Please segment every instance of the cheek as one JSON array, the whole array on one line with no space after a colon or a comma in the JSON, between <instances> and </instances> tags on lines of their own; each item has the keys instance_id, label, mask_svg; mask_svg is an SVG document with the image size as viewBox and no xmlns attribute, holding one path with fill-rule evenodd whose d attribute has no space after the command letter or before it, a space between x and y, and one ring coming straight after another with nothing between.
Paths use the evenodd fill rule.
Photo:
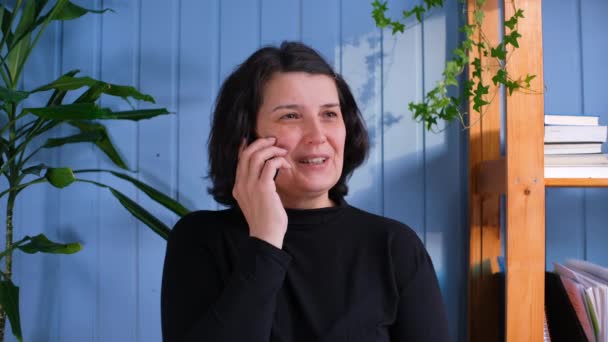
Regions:
<instances>
[{"instance_id":1,"label":"cheek","mask_svg":"<svg viewBox=\"0 0 608 342\"><path fill-rule=\"evenodd\" d=\"M277 138L276 146L283 148L290 152L294 150L297 144L299 139L299 135L297 131L292 129L278 129L271 135Z\"/></svg>"},{"instance_id":2,"label":"cheek","mask_svg":"<svg viewBox=\"0 0 608 342\"><path fill-rule=\"evenodd\" d=\"M345 139L346 137L346 133L344 129L342 129L337 131L334 137L335 145L334 143L335 148L342 157L344 156L345 145L346 141Z\"/></svg>"}]
</instances>

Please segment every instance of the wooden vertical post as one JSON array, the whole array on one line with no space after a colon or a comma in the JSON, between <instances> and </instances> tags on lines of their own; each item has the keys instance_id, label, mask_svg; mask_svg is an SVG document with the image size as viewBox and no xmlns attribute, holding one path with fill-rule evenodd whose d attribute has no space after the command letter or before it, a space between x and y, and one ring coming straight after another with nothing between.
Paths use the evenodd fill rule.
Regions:
<instances>
[{"instance_id":1,"label":"wooden vertical post","mask_svg":"<svg viewBox=\"0 0 608 342\"><path fill-rule=\"evenodd\" d=\"M484 71L483 84L490 86L489 94L496 95L493 101L485 107L482 114L473 111L473 104L469 102L469 151L470 217L469 264L469 288L468 329L469 341L500 341L500 333L501 319L499 291L494 274L498 271L496 260L500 253L500 193L481 193L477 187L480 177L481 164L485 161L500 159L500 98L499 89L493 85L491 78L498 66L494 59L482 55L475 49L470 52L469 57L471 61L479 57ZM501 17L497 0L487 0L482 10L485 12L482 29L484 36L482 40L481 32L475 32L474 41L485 41L495 47L499 42ZM473 25L476 0L467 0L468 23ZM504 178L500 179L490 176L491 181L504 182ZM469 69L469 79L473 71Z\"/></svg>"},{"instance_id":2,"label":"wooden vertical post","mask_svg":"<svg viewBox=\"0 0 608 342\"><path fill-rule=\"evenodd\" d=\"M505 18L509 18L514 14L516 9L521 9L525 18L519 20L517 29L522 37L519 41L519 48L511 55L506 67L512 79L524 78L527 73L537 75L530 85L534 93L517 91L506 98L506 160L507 170L506 257L506 342L543 341L544 299L545 244L545 193L543 159L544 113L543 86L542 13L540 0L505 1Z\"/></svg>"}]
</instances>

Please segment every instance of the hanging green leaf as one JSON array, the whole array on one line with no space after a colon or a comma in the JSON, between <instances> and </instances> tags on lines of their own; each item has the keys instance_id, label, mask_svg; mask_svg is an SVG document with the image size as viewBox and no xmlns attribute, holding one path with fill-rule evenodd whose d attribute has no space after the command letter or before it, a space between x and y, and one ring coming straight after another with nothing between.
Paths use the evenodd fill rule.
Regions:
<instances>
[{"instance_id":1,"label":"hanging green leaf","mask_svg":"<svg viewBox=\"0 0 608 342\"><path fill-rule=\"evenodd\" d=\"M29 112L41 118L61 121L70 120L85 120L98 119L107 116L111 113L108 109L103 109L95 104L89 103L80 103L78 104L70 104L36 108L24 108L24 111Z\"/></svg>"},{"instance_id":2,"label":"hanging green leaf","mask_svg":"<svg viewBox=\"0 0 608 342\"><path fill-rule=\"evenodd\" d=\"M156 103L153 97L149 95L141 93L135 88L131 86L127 86L103 83L109 85L105 90L104 88L104 93L110 95L120 97L126 100L126 99L131 98L151 103Z\"/></svg>"},{"instance_id":3,"label":"hanging green leaf","mask_svg":"<svg viewBox=\"0 0 608 342\"><path fill-rule=\"evenodd\" d=\"M18 41L10 48L7 55L8 65L8 71L12 81L16 80L19 67L24 61L27 55L27 51L30 49L31 39L31 30L33 29L35 18L35 13L36 9L34 1L27 1L24 6L23 11L22 9L20 19L14 34L15 37L18 37Z\"/></svg>"},{"instance_id":4,"label":"hanging green leaf","mask_svg":"<svg viewBox=\"0 0 608 342\"><path fill-rule=\"evenodd\" d=\"M159 235L166 240L168 237L170 230L167 226L146 210L135 202L123 194L113 188L109 188L111 192L129 212Z\"/></svg>"},{"instance_id":5,"label":"hanging green leaf","mask_svg":"<svg viewBox=\"0 0 608 342\"><path fill-rule=\"evenodd\" d=\"M129 86L117 85L96 80L90 77L74 77L74 75L67 75L67 74L48 84L35 89L31 92L37 92L51 90L51 89L68 91L71 90L75 90L84 87L94 88L88 90L89 93L76 102L88 102L84 100L88 98L94 101L103 93L113 96L121 97L126 100L130 98L147 102L156 103L151 95L140 93L136 88ZM92 96L93 94L97 94L97 96Z\"/></svg>"},{"instance_id":6,"label":"hanging green leaf","mask_svg":"<svg viewBox=\"0 0 608 342\"><path fill-rule=\"evenodd\" d=\"M171 114L168 110L164 108L159 108L157 109L141 109L126 111L122 111L114 112L107 118L114 119L131 120L136 121L144 119L149 119L160 115Z\"/></svg>"},{"instance_id":7,"label":"hanging green leaf","mask_svg":"<svg viewBox=\"0 0 608 342\"><path fill-rule=\"evenodd\" d=\"M4 310L9 319L12 331L14 335L18 341L23 342L20 320L19 305L19 288L13 284L10 279L5 279L0 282L0 304Z\"/></svg>"},{"instance_id":8,"label":"hanging green leaf","mask_svg":"<svg viewBox=\"0 0 608 342\"><path fill-rule=\"evenodd\" d=\"M89 142L95 143L103 137L97 132L85 132L65 137L59 138L51 138L47 139L47 140L43 146L45 148L52 148L74 143Z\"/></svg>"},{"instance_id":9,"label":"hanging green leaf","mask_svg":"<svg viewBox=\"0 0 608 342\"><path fill-rule=\"evenodd\" d=\"M32 90L32 93L36 92L45 91L53 89L66 91L78 89L85 86L90 86L94 85L97 81L89 77L73 77L79 70L73 70L75 71L74 75L65 74L60 77L56 80L50 83Z\"/></svg>"},{"instance_id":10,"label":"hanging green leaf","mask_svg":"<svg viewBox=\"0 0 608 342\"><path fill-rule=\"evenodd\" d=\"M180 203L174 200L170 197L146 184L126 174L117 172L111 170L99 169L90 169L86 170L75 170L74 173L76 174L80 173L101 172L109 173L117 177L127 181L131 183L146 194L152 199L165 207L181 217L185 216L185 215L191 211L180 204Z\"/></svg>"},{"instance_id":11,"label":"hanging green leaf","mask_svg":"<svg viewBox=\"0 0 608 342\"><path fill-rule=\"evenodd\" d=\"M94 143L100 150L104 152L115 165L123 169L127 170L128 166L112 142L105 126L99 123L84 121L71 121L69 124L79 129L82 135L87 135L92 138L97 137L97 139L92 139L90 142Z\"/></svg>"},{"instance_id":12,"label":"hanging green leaf","mask_svg":"<svg viewBox=\"0 0 608 342\"><path fill-rule=\"evenodd\" d=\"M6 41L9 46L12 39L12 33L10 29L10 23L12 15L12 12L1 4L0 5L0 28L2 35L2 37L6 37Z\"/></svg>"},{"instance_id":13,"label":"hanging green leaf","mask_svg":"<svg viewBox=\"0 0 608 342\"><path fill-rule=\"evenodd\" d=\"M29 242L23 245L18 246L17 248L26 253L30 254L34 254L39 252L43 253L58 254L72 254L79 251L83 248L80 243L66 243L68 244L54 242L50 240L43 234L40 234L30 238Z\"/></svg>"},{"instance_id":14,"label":"hanging green leaf","mask_svg":"<svg viewBox=\"0 0 608 342\"><path fill-rule=\"evenodd\" d=\"M49 183L58 188L62 188L66 187L74 182L75 180L74 174L70 168L48 168L45 174L45 178L47 179Z\"/></svg>"},{"instance_id":15,"label":"hanging green leaf","mask_svg":"<svg viewBox=\"0 0 608 342\"><path fill-rule=\"evenodd\" d=\"M61 105L56 106L33 108L24 108L23 110L44 119L48 119L60 121L97 120L129 120L136 121L144 119L149 119L161 115L169 114L170 113L166 108L152 109L142 109L126 111L121 111L113 112L107 108L102 108L93 103L75 103L71 104Z\"/></svg>"},{"instance_id":16,"label":"hanging green leaf","mask_svg":"<svg viewBox=\"0 0 608 342\"><path fill-rule=\"evenodd\" d=\"M164 239L167 239L170 229L161 221L138 204L117 190L107 185L94 181L83 179L76 179L76 181L86 183L93 184L100 187L108 189L130 213Z\"/></svg>"},{"instance_id":17,"label":"hanging green leaf","mask_svg":"<svg viewBox=\"0 0 608 342\"><path fill-rule=\"evenodd\" d=\"M4 138L0 136L0 155L5 153L8 151L9 145L8 141Z\"/></svg>"},{"instance_id":18,"label":"hanging green leaf","mask_svg":"<svg viewBox=\"0 0 608 342\"><path fill-rule=\"evenodd\" d=\"M3 102L10 102L14 104L16 104L22 101L28 97L29 93L24 91L20 91L9 89L4 87L0 87L0 100Z\"/></svg>"},{"instance_id":19,"label":"hanging green leaf","mask_svg":"<svg viewBox=\"0 0 608 342\"><path fill-rule=\"evenodd\" d=\"M28 34L15 45L10 51L7 56L10 77L13 82L16 78L19 67L23 63L29 48L31 36Z\"/></svg>"},{"instance_id":20,"label":"hanging green leaf","mask_svg":"<svg viewBox=\"0 0 608 342\"><path fill-rule=\"evenodd\" d=\"M36 9L36 5L35 1L25 1L23 9L21 12L21 16L17 25L15 32L15 36L18 37L22 35L28 31L33 25L35 21Z\"/></svg>"},{"instance_id":21,"label":"hanging green leaf","mask_svg":"<svg viewBox=\"0 0 608 342\"><path fill-rule=\"evenodd\" d=\"M40 175L42 171L47 169L48 167L47 165L43 164L39 164L34 166L33 166L23 169L22 172L24 174L30 174L40 176Z\"/></svg>"},{"instance_id":22,"label":"hanging green leaf","mask_svg":"<svg viewBox=\"0 0 608 342\"><path fill-rule=\"evenodd\" d=\"M59 89L55 89L53 93L51 95L46 105L47 106L54 106L62 104L62 102L64 98L67 93L67 90ZM72 70L65 74L60 77L60 78L65 77L67 76L72 77L81 71L77 69L74 70Z\"/></svg>"},{"instance_id":23,"label":"hanging green leaf","mask_svg":"<svg viewBox=\"0 0 608 342\"><path fill-rule=\"evenodd\" d=\"M519 45L517 40L522 37L517 30L513 30L510 34L504 36L504 41L505 47L508 43L516 48L519 48Z\"/></svg>"},{"instance_id":24,"label":"hanging green leaf","mask_svg":"<svg viewBox=\"0 0 608 342\"><path fill-rule=\"evenodd\" d=\"M530 83L535 77L536 79L536 75L527 74L523 82L524 82L526 87L528 88L530 87Z\"/></svg>"},{"instance_id":25,"label":"hanging green leaf","mask_svg":"<svg viewBox=\"0 0 608 342\"><path fill-rule=\"evenodd\" d=\"M113 10L109 9L95 10L87 9L79 6L73 3L68 1L57 14L53 19L56 20L61 20L63 21L76 19L88 13L94 13L101 14L109 11L113 12Z\"/></svg>"},{"instance_id":26,"label":"hanging green leaf","mask_svg":"<svg viewBox=\"0 0 608 342\"><path fill-rule=\"evenodd\" d=\"M107 87L107 84L101 83L103 82L98 82L93 85L76 99L73 103L91 103L96 102L103 93L105 88Z\"/></svg>"}]
</instances>

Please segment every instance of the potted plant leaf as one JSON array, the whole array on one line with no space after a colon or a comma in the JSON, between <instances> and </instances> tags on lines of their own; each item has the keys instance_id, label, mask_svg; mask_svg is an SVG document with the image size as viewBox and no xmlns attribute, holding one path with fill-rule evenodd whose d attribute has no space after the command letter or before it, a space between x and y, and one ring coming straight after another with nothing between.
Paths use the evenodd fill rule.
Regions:
<instances>
[{"instance_id":1,"label":"potted plant leaf","mask_svg":"<svg viewBox=\"0 0 608 342\"><path fill-rule=\"evenodd\" d=\"M44 182L61 189L77 182L82 182L106 189L132 214L165 240L170 229L156 217L117 189L96 181L80 178L83 173L107 173L130 183L151 198L179 216L185 215L188 211L185 207L159 191L122 171L95 169L74 170L66 165L33 164L33 159L40 151L77 143L92 143L110 159L117 169L128 170L127 165L112 142L103 120L143 120L170 113L165 108L151 109L135 109L127 111L115 111L99 106L99 98L104 95L122 98L127 101L134 100L154 103L154 99L130 86L112 84L80 75L78 70L67 72L54 81L31 90L19 89L20 78L29 56L51 22L77 19L88 13L102 13L106 10L91 10L80 7L67 0L17 0L7 4L0 4L0 76L2 80L0 84L0 180L0 198L6 205L5 232L6 238L4 250L0 247L0 260L4 258L4 267L0 266L0 342L4 340L6 317L10 321L12 332L19 341L23 341L19 313L19 289L12 281L12 254L17 250L27 253L74 253L82 249L78 242L64 243L51 241L42 234L14 239L13 215L16 197L30 187ZM22 104L33 93L48 94L48 101L44 107L29 107ZM72 126L78 132L67 136L51 136L52 129L63 125ZM78 96L65 96L72 92ZM72 102L65 100L76 97Z\"/></svg>"}]
</instances>

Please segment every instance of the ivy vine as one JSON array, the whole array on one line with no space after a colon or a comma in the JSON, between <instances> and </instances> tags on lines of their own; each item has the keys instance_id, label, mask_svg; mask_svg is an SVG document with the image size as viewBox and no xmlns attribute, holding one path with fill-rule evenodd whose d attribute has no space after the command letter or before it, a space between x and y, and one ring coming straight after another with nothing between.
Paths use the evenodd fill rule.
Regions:
<instances>
[{"instance_id":1,"label":"ivy vine","mask_svg":"<svg viewBox=\"0 0 608 342\"><path fill-rule=\"evenodd\" d=\"M519 46L518 40L522 37L517 29L519 20L524 18L523 11L514 7L514 15L504 22L505 32L502 42L495 46L491 46L482 29L484 13L481 9L487 0L476 0L473 12L473 23L463 25L459 30L464 33L464 38L453 52L453 58L447 62L442 78L433 89L427 92L422 102L410 102L408 106L415 120L423 123L428 131L433 131L440 119L449 122L459 119L463 127L468 128L465 119L466 113L461 111L461 106L467 99L473 103L472 108L482 116L486 107L494 98L497 93L489 94L490 85L484 84L482 75L490 69L489 64L484 58L491 58L495 60L498 67L496 72L491 79L494 86L503 85L510 95L517 90L530 89L530 83L536 75L527 74L523 77L515 79L508 74L506 67L510 54L508 50L509 44L515 51ZM406 27L404 23L398 20L389 19L386 15L388 9L386 1L375 0L372 4L373 9L372 14L377 26L381 28L392 28L392 34L403 33ZM422 5L416 5L410 10L403 11L403 20L414 16L419 23L423 21L423 15L435 7L439 8L443 6L443 0L424 0ZM458 78L468 67L471 71L471 77L464 82L464 90L460 98L448 95L448 87L459 88ZM478 57L470 60L468 56L471 49L477 49Z\"/></svg>"}]
</instances>

